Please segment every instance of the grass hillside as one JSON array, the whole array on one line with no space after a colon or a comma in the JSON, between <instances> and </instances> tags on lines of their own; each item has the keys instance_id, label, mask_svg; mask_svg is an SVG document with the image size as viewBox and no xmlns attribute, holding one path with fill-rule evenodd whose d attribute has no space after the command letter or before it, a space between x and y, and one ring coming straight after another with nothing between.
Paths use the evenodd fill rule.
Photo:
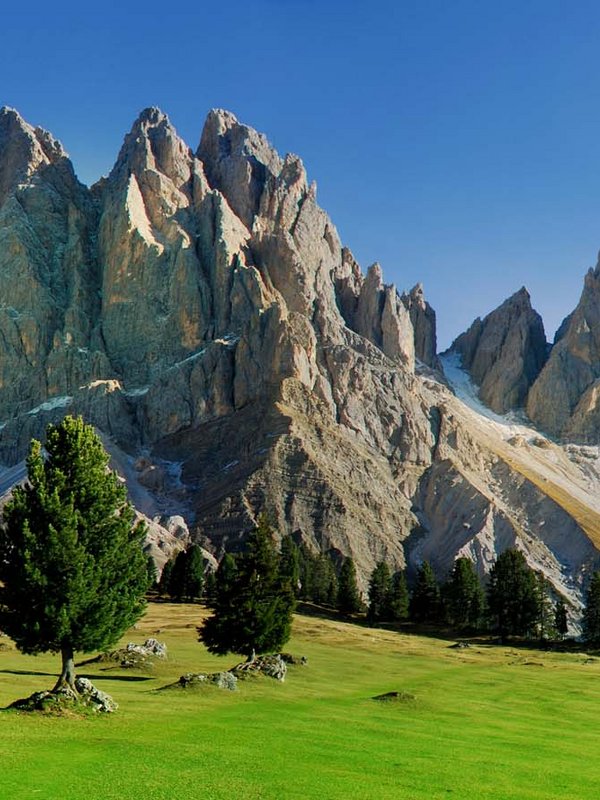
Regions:
<instances>
[{"instance_id":1,"label":"grass hillside","mask_svg":"<svg viewBox=\"0 0 600 800\"><path fill-rule=\"evenodd\" d=\"M308 666L292 666L284 685L266 678L244 682L236 694L216 689L154 691L185 672L226 669L236 663L236 657L214 658L197 642L195 628L202 612L194 606L152 605L145 619L124 639L142 642L150 634L167 643L171 658L151 675L90 664L79 669L121 704L117 714L91 718L55 718L6 711L0 714L0 797L15 800L114 800L217 800L272 798L377 799L417 798L506 799L597 798L600 776L597 748L600 704L600 660L572 654L552 654L478 645L466 650L449 649L449 643L297 615L288 651L308 657ZM10 647L0 650L0 706L53 684L60 660L52 656L24 657ZM401 701L377 702L372 696L395 690L410 696Z\"/></svg>"}]
</instances>

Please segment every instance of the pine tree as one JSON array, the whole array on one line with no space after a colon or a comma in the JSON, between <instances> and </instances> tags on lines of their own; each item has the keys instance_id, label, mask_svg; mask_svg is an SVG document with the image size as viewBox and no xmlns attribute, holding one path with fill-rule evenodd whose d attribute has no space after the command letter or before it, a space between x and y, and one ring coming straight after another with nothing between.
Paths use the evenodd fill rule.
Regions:
<instances>
[{"instance_id":1,"label":"pine tree","mask_svg":"<svg viewBox=\"0 0 600 800\"><path fill-rule=\"evenodd\" d=\"M187 548L186 553L184 581L184 597L189 601L196 601L201 598L204 584L204 559L201 548L196 544L192 544Z\"/></svg>"},{"instance_id":2,"label":"pine tree","mask_svg":"<svg viewBox=\"0 0 600 800\"><path fill-rule=\"evenodd\" d=\"M351 557L347 557L342 564L338 581L337 604L338 610L346 614L351 614L358 613L362 608L362 603L357 585L355 564Z\"/></svg>"},{"instance_id":3,"label":"pine tree","mask_svg":"<svg viewBox=\"0 0 600 800\"><path fill-rule=\"evenodd\" d=\"M600 572L595 571L592 576L586 595L585 604L582 620L582 629L584 641L589 645L595 647L600 646Z\"/></svg>"},{"instance_id":4,"label":"pine tree","mask_svg":"<svg viewBox=\"0 0 600 800\"><path fill-rule=\"evenodd\" d=\"M170 594L170 584L175 561L175 558L170 558L164 565L158 585L159 594L163 596Z\"/></svg>"},{"instance_id":5,"label":"pine tree","mask_svg":"<svg viewBox=\"0 0 600 800\"><path fill-rule=\"evenodd\" d=\"M225 556L218 571L213 615L199 628L200 638L211 652L218 654L233 652L251 656L254 652L263 653L278 649L288 640L291 630L292 615L295 604L294 595L289 582L281 577L279 569L279 555L275 546L273 532L265 517L261 514L256 528L248 535L245 552L236 558Z\"/></svg>"},{"instance_id":6,"label":"pine tree","mask_svg":"<svg viewBox=\"0 0 600 800\"><path fill-rule=\"evenodd\" d=\"M568 632L568 620L567 609L563 598L559 597L556 602L554 608L554 626L557 633L562 640Z\"/></svg>"},{"instance_id":7,"label":"pine tree","mask_svg":"<svg viewBox=\"0 0 600 800\"><path fill-rule=\"evenodd\" d=\"M431 566L428 561L424 561L418 571L417 579L410 602L410 616L413 621L420 623L426 623L431 624L439 621L440 613L440 589Z\"/></svg>"},{"instance_id":8,"label":"pine tree","mask_svg":"<svg viewBox=\"0 0 600 800\"><path fill-rule=\"evenodd\" d=\"M368 592L368 606L367 619L369 624L373 625L381 621L389 619L391 615L390 600L392 578L389 567L385 562L379 562L374 569L370 578Z\"/></svg>"},{"instance_id":9,"label":"pine tree","mask_svg":"<svg viewBox=\"0 0 600 800\"><path fill-rule=\"evenodd\" d=\"M329 557L324 554L320 554L314 560L312 566L312 582L310 599L315 603L321 605L336 606L338 590L338 580L333 563Z\"/></svg>"},{"instance_id":10,"label":"pine tree","mask_svg":"<svg viewBox=\"0 0 600 800\"><path fill-rule=\"evenodd\" d=\"M280 563L280 572L282 577L287 579L297 597L300 591L300 554L299 549L289 534L283 537L281 544Z\"/></svg>"},{"instance_id":11,"label":"pine tree","mask_svg":"<svg viewBox=\"0 0 600 800\"><path fill-rule=\"evenodd\" d=\"M209 608L213 608L216 597L216 572L210 568L206 574L204 584L204 602Z\"/></svg>"},{"instance_id":12,"label":"pine tree","mask_svg":"<svg viewBox=\"0 0 600 800\"><path fill-rule=\"evenodd\" d=\"M168 589L168 593L173 600L177 602L182 602L185 594L186 554L186 550L180 550L174 558L173 565L169 579Z\"/></svg>"},{"instance_id":13,"label":"pine tree","mask_svg":"<svg viewBox=\"0 0 600 800\"><path fill-rule=\"evenodd\" d=\"M500 635L503 642L510 636L530 636L535 630L538 619L539 604L538 599L538 592L535 573L528 565L522 552L512 547L501 554L490 571L487 593L489 614L493 627Z\"/></svg>"},{"instance_id":14,"label":"pine tree","mask_svg":"<svg viewBox=\"0 0 600 800\"><path fill-rule=\"evenodd\" d=\"M549 594L549 582L542 572L536 573L537 603L538 608L537 617L537 626L539 639L542 641L554 638L556 631L554 623L554 611Z\"/></svg>"},{"instance_id":15,"label":"pine tree","mask_svg":"<svg viewBox=\"0 0 600 800\"><path fill-rule=\"evenodd\" d=\"M477 629L481 623L484 607L484 594L471 560L462 556L455 561L452 572L448 581L444 586L442 591L444 612L447 624L458 630Z\"/></svg>"},{"instance_id":16,"label":"pine tree","mask_svg":"<svg viewBox=\"0 0 600 800\"><path fill-rule=\"evenodd\" d=\"M388 599L389 613L389 619L393 622L400 622L406 620L409 614L409 596L406 579L405 575L403 571L397 571L392 575L390 591Z\"/></svg>"},{"instance_id":17,"label":"pine tree","mask_svg":"<svg viewBox=\"0 0 600 800\"><path fill-rule=\"evenodd\" d=\"M147 561L141 545L146 531L143 525L135 524L134 511L127 501L125 488L108 466L109 458L93 428L78 418L66 417L60 424L47 426L46 459L39 441L32 441L27 461L28 481L24 487L17 487L4 510L4 524L0 532L0 626L24 653L61 652L62 668L56 688L66 685L74 689L74 651L86 652L111 646L142 614L145 606L144 595L148 587Z\"/></svg>"}]
</instances>

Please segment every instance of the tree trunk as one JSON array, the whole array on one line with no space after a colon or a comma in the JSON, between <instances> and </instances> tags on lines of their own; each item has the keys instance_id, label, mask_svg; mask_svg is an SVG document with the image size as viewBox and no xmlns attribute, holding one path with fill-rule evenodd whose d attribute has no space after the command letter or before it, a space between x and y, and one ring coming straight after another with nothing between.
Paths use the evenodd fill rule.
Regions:
<instances>
[{"instance_id":1,"label":"tree trunk","mask_svg":"<svg viewBox=\"0 0 600 800\"><path fill-rule=\"evenodd\" d=\"M61 688L67 687L76 693L75 684L75 678L74 655L72 645L64 645L61 649L62 663L62 670L54 689L55 691Z\"/></svg>"}]
</instances>

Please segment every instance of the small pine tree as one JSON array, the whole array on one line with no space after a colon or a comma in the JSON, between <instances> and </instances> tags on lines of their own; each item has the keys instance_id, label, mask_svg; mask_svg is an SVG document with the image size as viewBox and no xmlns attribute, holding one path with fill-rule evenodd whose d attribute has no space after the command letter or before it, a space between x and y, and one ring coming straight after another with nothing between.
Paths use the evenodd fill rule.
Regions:
<instances>
[{"instance_id":1,"label":"small pine tree","mask_svg":"<svg viewBox=\"0 0 600 800\"><path fill-rule=\"evenodd\" d=\"M181 603L185 595L185 587L186 565L187 558L185 550L180 550L175 557L169 580L168 593L173 600Z\"/></svg>"},{"instance_id":2,"label":"small pine tree","mask_svg":"<svg viewBox=\"0 0 600 800\"><path fill-rule=\"evenodd\" d=\"M205 575L204 586L204 602L209 608L213 608L216 597L216 573L213 569L209 569Z\"/></svg>"},{"instance_id":3,"label":"small pine tree","mask_svg":"<svg viewBox=\"0 0 600 800\"><path fill-rule=\"evenodd\" d=\"M283 537L281 544L280 563L280 572L282 577L288 581L293 590L295 595L298 596L300 591L300 552L298 547L289 535Z\"/></svg>"},{"instance_id":4,"label":"small pine tree","mask_svg":"<svg viewBox=\"0 0 600 800\"><path fill-rule=\"evenodd\" d=\"M477 629L481 624L484 608L484 594L471 560L464 557L456 559L449 579L442 589L444 615L447 623L452 627L458 630Z\"/></svg>"},{"instance_id":5,"label":"small pine tree","mask_svg":"<svg viewBox=\"0 0 600 800\"><path fill-rule=\"evenodd\" d=\"M556 631L554 623L554 611L549 594L549 583L546 577L540 572L536 573L537 602L538 606L537 625L539 639L543 641L554 638Z\"/></svg>"},{"instance_id":6,"label":"small pine tree","mask_svg":"<svg viewBox=\"0 0 600 800\"><path fill-rule=\"evenodd\" d=\"M389 567L385 562L379 562L374 569L370 578L368 592L368 605L367 620L371 626L379 622L390 618L390 613L391 575Z\"/></svg>"},{"instance_id":7,"label":"small pine tree","mask_svg":"<svg viewBox=\"0 0 600 800\"><path fill-rule=\"evenodd\" d=\"M45 458L40 441L32 441L27 461L28 483L15 489L4 510L4 524L0 532L0 628L10 636L23 653L61 652L62 669L56 687L75 687L74 651L86 652L111 646L141 615L145 607L144 596L148 586L147 559L141 547L146 528L135 521L134 510L127 501L126 490L115 474L108 469L109 457L94 430L81 419L67 416L59 425L48 425Z\"/></svg>"},{"instance_id":8,"label":"small pine tree","mask_svg":"<svg viewBox=\"0 0 600 800\"><path fill-rule=\"evenodd\" d=\"M341 568L338 581L337 604L338 610L345 614L355 614L362 610L362 603L357 585L355 564L352 558L348 557L344 561Z\"/></svg>"},{"instance_id":9,"label":"small pine tree","mask_svg":"<svg viewBox=\"0 0 600 800\"><path fill-rule=\"evenodd\" d=\"M196 601L201 598L204 584L204 559L201 548L196 544L192 544L187 549L185 554L184 591L184 597L189 601Z\"/></svg>"},{"instance_id":10,"label":"small pine tree","mask_svg":"<svg viewBox=\"0 0 600 800\"><path fill-rule=\"evenodd\" d=\"M428 561L424 561L418 571L417 579L410 602L410 617L414 622L432 624L439 621L440 613L440 589L431 566Z\"/></svg>"},{"instance_id":11,"label":"small pine tree","mask_svg":"<svg viewBox=\"0 0 600 800\"><path fill-rule=\"evenodd\" d=\"M403 571L398 571L392 576L389 597L388 596L389 618L391 622L401 622L407 620L409 613L409 596L406 579L405 575Z\"/></svg>"},{"instance_id":12,"label":"small pine tree","mask_svg":"<svg viewBox=\"0 0 600 800\"><path fill-rule=\"evenodd\" d=\"M559 597L556 602L554 608L554 626L558 636L562 640L568 632L568 620L567 609L563 598Z\"/></svg>"},{"instance_id":13,"label":"small pine tree","mask_svg":"<svg viewBox=\"0 0 600 800\"><path fill-rule=\"evenodd\" d=\"M156 591L158 588L158 574L156 564L152 556L148 554L147 559L147 566L148 582L149 590Z\"/></svg>"},{"instance_id":14,"label":"small pine tree","mask_svg":"<svg viewBox=\"0 0 600 800\"><path fill-rule=\"evenodd\" d=\"M279 567L279 555L275 546L273 532L265 517L261 514L256 527L248 536L245 552L236 558L225 556L217 574L216 596L213 615L199 628L200 638L211 652L218 654L233 652L250 656L256 652L263 653L279 649L290 637L292 616L295 604L294 594L288 581L281 578Z\"/></svg>"},{"instance_id":15,"label":"small pine tree","mask_svg":"<svg viewBox=\"0 0 600 800\"><path fill-rule=\"evenodd\" d=\"M336 606L338 590L338 581L334 566L330 558L324 554L320 554L314 560L312 566L312 582L310 599L316 604L323 605Z\"/></svg>"},{"instance_id":16,"label":"small pine tree","mask_svg":"<svg viewBox=\"0 0 600 800\"><path fill-rule=\"evenodd\" d=\"M298 596L305 600L313 601L313 593L314 573L316 558L307 548L303 542L299 548L299 589Z\"/></svg>"},{"instance_id":17,"label":"small pine tree","mask_svg":"<svg viewBox=\"0 0 600 800\"><path fill-rule=\"evenodd\" d=\"M159 595L163 596L168 595L170 590L170 585L175 559L176 558L170 558L164 565L158 584Z\"/></svg>"},{"instance_id":18,"label":"small pine tree","mask_svg":"<svg viewBox=\"0 0 600 800\"><path fill-rule=\"evenodd\" d=\"M600 646L600 572L595 571L592 576L586 595L585 604L582 620L582 624L583 638L587 645L595 647Z\"/></svg>"}]
</instances>

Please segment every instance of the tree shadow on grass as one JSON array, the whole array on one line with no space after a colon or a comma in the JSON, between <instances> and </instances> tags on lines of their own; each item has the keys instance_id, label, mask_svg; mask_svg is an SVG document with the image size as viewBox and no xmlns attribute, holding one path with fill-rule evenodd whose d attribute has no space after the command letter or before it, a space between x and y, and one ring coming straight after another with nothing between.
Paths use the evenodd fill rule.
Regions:
<instances>
[{"instance_id":1,"label":"tree shadow on grass","mask_svg":"<svg viewBox=\"0 0 600 800\"><path fill-rule=\"evenodd\" d=\"M107 674L99 674L77 673L77 677L86 678L92 681L101 680L105 680L127 682L144 682L152 679L152 677L148 676L121 675Z\"/></svg>"},{"instance_id":2,"label":"tree shadow on grass","mask_svg":"<svg viewBox=\"0 0 600 800\"><path fill-rule=\"evenodd\" d=\"M24 675L31 676L47 676L57 678L57 673L52 673L36 671L25 670L21 670L1 669L0 674Z\"/></svg>"},{"instance_id":3,"label":"tree shadow on grass","mask_svg":"<svg viewBox=\"0 0 600 800\"><path fill-rule=\"evenodd\" d=\"M151 680L151 677L147 676L119 675L109 675L82 673L77 673L78 677L86 678L90 680L108 680L128 682L138 682ZM57 678L57 673L52 673L35 671L3 669L5 670L0 670L0 674L5 674L35 676L50 677Z\"/></svg>"}]
</instances>

